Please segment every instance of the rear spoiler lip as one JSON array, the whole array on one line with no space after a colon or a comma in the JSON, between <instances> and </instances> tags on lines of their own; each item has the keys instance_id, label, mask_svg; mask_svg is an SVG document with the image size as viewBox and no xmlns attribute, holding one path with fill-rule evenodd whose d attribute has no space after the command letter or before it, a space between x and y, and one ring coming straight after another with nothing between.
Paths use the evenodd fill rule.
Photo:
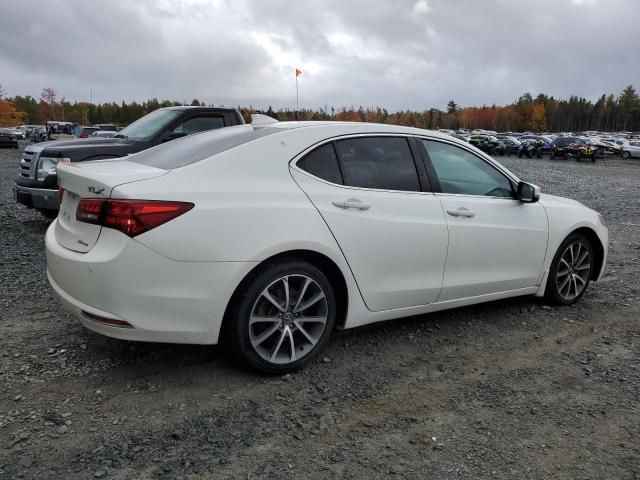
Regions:
<instances>
[{"instance_id":1,"label":"rear spoiler lip","mask_svg":"<svg viewBox=\"0 0 640 480\"><path fill-rule=\"evenodd\" d=\"M58 186L62 189L73 192L85 198L110 198L115 188L128 184L160 177L170 173L171 171L127 161L124 157L121 161L128 163L127 168L110 172L101 171L93 172L90 166L102 161L98 160L92 162L66 163L57 165Z\"/></svg>"}]
</instances>

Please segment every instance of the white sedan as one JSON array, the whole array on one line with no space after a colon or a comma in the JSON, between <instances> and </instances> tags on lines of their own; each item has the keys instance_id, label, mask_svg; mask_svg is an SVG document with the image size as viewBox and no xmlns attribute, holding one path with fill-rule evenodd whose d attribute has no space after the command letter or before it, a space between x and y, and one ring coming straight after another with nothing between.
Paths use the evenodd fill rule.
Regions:
<instances>
[{"instance_id":1,"label":"white sedan","mask_svg":"<svg viewBox=\"0 0 640 480\"><path fill-rule=\"evenodd\" d=\"M122 159L64 164L57 167L62 197L61 212L45 234L49 282L66 307L88 328L102 334L128 340L209 344L226 343L245 360L262 371L277 373L297 369L317 355L333 330L522 295L535 295L559 305L572 305L604 271L609 234L599 214L576 201L544 194L465 142L431 131L389 125L331 122L285 122L231 127L179 139Z\"/></svg>"}]
</instances>

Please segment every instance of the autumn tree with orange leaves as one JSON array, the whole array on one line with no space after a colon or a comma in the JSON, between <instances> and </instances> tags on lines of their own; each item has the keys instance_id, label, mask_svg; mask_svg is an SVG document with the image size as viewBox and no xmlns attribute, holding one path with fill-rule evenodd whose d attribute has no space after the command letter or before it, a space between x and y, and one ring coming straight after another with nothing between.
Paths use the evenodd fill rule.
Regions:
<instances>
[{"instance_id":1,"label":"autumn tree with orange leaves","mask_svg":"<svg viewBox=\"0 0 640 480\"><path fill-rule=\"evenodd\" d=\"M7 99L5 92L2 86L0 84L0 126L6 126L10 127L19 125L24 122L24 113L17 111L13 103Z\"/></svg>"}]
</instances>

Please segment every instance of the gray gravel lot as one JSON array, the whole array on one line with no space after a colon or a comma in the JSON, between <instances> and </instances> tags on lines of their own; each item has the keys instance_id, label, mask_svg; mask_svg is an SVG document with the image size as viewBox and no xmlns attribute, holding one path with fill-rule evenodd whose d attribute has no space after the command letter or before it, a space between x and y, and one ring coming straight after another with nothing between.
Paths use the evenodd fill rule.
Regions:
<instances>
[{"instance_id":1,"label":"gray gravel lot","mask_svg":"<svg viewBox=\"0 0 640 480\"><path fill-rule=\"evenodd\" d=\"M640 288L640 162L615 159L591 163L509 158L498 159L524 179L540 185L545 192L572 197L603 213L610 228L611 245L607 276L572 308L550 308L530 296L336 333L323 356L306 370L283 377L264 377L235 364L216 347L137 344L105 338L89 332L62 311L46 284L43 236L49 222L13 202L11 187L19 161L19 151L0 149L0 479L29 478L180 478L197 479L220 478L381 478L640 479Z\"/></svg>"}]
</instances>

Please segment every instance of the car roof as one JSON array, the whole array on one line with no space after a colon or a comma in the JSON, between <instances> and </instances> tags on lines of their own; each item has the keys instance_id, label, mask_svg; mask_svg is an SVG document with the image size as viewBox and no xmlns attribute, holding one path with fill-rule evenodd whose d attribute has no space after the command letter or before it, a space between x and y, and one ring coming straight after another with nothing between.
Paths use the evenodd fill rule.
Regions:
<instances>
[{"instance_id":1,"label":"car roof","mask_svg":"<svg viewBox=\"0 0 640 480\"><path fill-rule=\"evenodd\" d=\"M449 134L439 132L435 130L431 130L395 125L375 123L361 122L323 121L284 121L255 126L254 129L275 129L279 130L308 129L318 129L329 128L342 130L344 134L371 133L390 133L416 135L435 137L448 140L453 137Z\"/></svg>"},{"instance_id":2,"label":"car roof","mask_svg":"<svg viewBox=\"0 0 640 480\"><path fill-rule=\"evenodd\" d=\"M197 106L173 106L169 107L164 107L157 110L172 110L176 111L197 110L199 109L204 110L216 110L228 112L232 112L236 109L229 107L219 107Z\"/></svg>"}]
</instances>

